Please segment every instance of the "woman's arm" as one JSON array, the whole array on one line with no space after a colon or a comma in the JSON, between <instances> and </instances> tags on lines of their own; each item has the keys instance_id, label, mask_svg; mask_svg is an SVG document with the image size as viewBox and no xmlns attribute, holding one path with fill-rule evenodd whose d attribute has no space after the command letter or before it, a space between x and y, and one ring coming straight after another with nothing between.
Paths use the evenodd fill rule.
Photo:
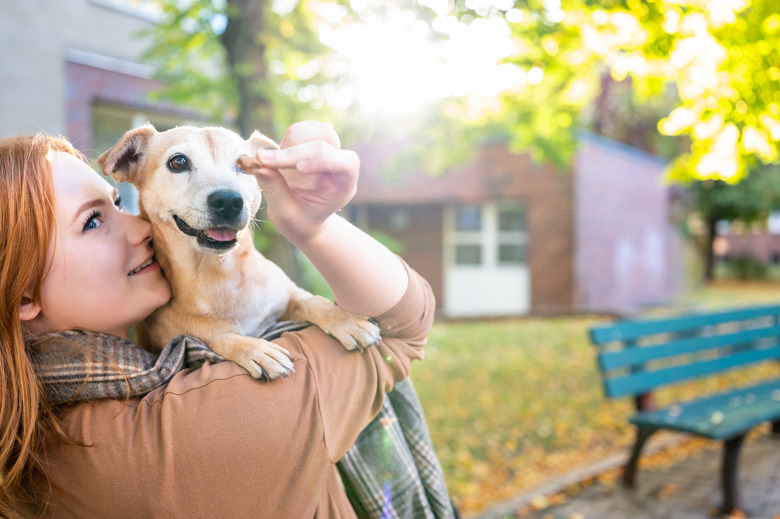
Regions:
<instances>
[{"instance_id":1,"label":"woman's arm","mask_svg":"<svg viewBox=\"0 0 780 519\"><path fill-rule=\"evenodd\" d=\"M332 126L314 121L307 121L292 125L280 143L281 150L263 150L257 154L264 167L249 172L256 176L266 199L269 219L279 231L307 256L329 284L340 307L353 313L370 316L378 316L390 310L401 298L408 286L408 275L402 263L392 252L368 235L335 214L349 202L355 193L359 171L359 159L354 152L340 149L340 141Z\"/></svg>"}]
</instances>

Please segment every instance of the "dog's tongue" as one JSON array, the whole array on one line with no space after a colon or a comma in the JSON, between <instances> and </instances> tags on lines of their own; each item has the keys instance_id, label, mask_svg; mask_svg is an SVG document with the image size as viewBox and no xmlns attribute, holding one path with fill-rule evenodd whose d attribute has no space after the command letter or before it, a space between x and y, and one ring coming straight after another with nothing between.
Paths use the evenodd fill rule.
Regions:
<instances>
[{"instance_id":1,"label":"dog's tongue","mask_svg":"<svg viewBox=\"0 0 780 519\"><path fill-rule=\"evenodd\" d=\"M207 229L205 232L206 235L213 240L223 242L231 241L235 239L237 234L236 230L232 229Z\"/></svg>"}]
</instances>

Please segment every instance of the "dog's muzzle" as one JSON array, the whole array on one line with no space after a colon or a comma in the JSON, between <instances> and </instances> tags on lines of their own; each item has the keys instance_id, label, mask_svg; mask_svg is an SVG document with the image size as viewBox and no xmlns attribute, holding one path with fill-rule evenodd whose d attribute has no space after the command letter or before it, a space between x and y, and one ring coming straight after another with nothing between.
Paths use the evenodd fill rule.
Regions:
<instances>
[{"instance_id":1,"label":"dog's muzzle","mask_svg":"<svg viewBox=\"0 0 780 519\"><path fill-rule=\"evenodd\" d=\"M196 238L198 243L202 246L220 251L225 251L234 247L237 243L237 229L223 227L201 230L195 229L188 224L177 215L173 215L173 219L180 231L185 234Z\"/></svg>"}]
</instances>

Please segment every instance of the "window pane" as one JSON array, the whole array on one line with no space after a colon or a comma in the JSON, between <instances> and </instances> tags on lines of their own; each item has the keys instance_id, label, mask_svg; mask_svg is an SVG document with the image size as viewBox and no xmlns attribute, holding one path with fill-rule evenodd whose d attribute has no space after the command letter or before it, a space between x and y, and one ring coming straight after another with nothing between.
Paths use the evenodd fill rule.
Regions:
<instances>
[{"instance_id":1,"label":"window pane","mask_svg":"<svg viewBox=\"0 0 780 519\"><path fill-rule=\"evenodd\" d=\"M510 209L508 210L503 210L499 212L499 231L526 231L525 211L521 209Z\"/></svg>"},{"instance_id":2,"label":"window pane","mask_svg":"<svg viewBox=\"0 0 780 519\"><path fill-rule=\"evenodd\" d=\"M499 246L498 255L500 264L521 264L526 262L526 248L524 244L503 244Z\"/></svg>"},{"instance_id":3,"label":"window pane","mask_svg":"<svg viewBox=\"0 0 780 519\"><path fill-rule=\"evenodd\" d=\"M457 245L455 248L455 263L458 265L478 265L482 264L481 245Z\"/></svg>"},{"instance_id":4,"label":"window pane","mask_svg":"<svg viewBox=\"0 0 780 519\"><path fill-rule=\"evenodd\" d=\"M481 223L481 211L479 206L465 206L457 209L456 216L455 227L456 231L480 231L482 226Z\"/></svg>"}]
</instances>

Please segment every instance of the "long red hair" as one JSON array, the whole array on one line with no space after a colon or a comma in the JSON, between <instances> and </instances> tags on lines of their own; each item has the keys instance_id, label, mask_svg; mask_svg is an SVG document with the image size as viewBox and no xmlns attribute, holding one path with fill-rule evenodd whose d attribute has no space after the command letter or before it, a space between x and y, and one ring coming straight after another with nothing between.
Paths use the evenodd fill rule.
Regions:
<instances>
[{"instance_id":1,"label":"long red hair","mask_svg":"<svg viewBox=\"0 0 780 519\"><path fill-rule=\"evenodd\" d=\"M42 496L33 495L33 475L41 469L38 458L45 440L52 433L63 434L52 408L47 401L28 357L26 345L27 333L17 314L25 296L37 305L41 302L41 288L47 267L47 255L55 230L54 193L51 159L52 150L80 156L70 143L61 138L38 135L0 139L0 471L0 517L10 517L16 500L40 500Z\"/></svg>"}]
</instances>

